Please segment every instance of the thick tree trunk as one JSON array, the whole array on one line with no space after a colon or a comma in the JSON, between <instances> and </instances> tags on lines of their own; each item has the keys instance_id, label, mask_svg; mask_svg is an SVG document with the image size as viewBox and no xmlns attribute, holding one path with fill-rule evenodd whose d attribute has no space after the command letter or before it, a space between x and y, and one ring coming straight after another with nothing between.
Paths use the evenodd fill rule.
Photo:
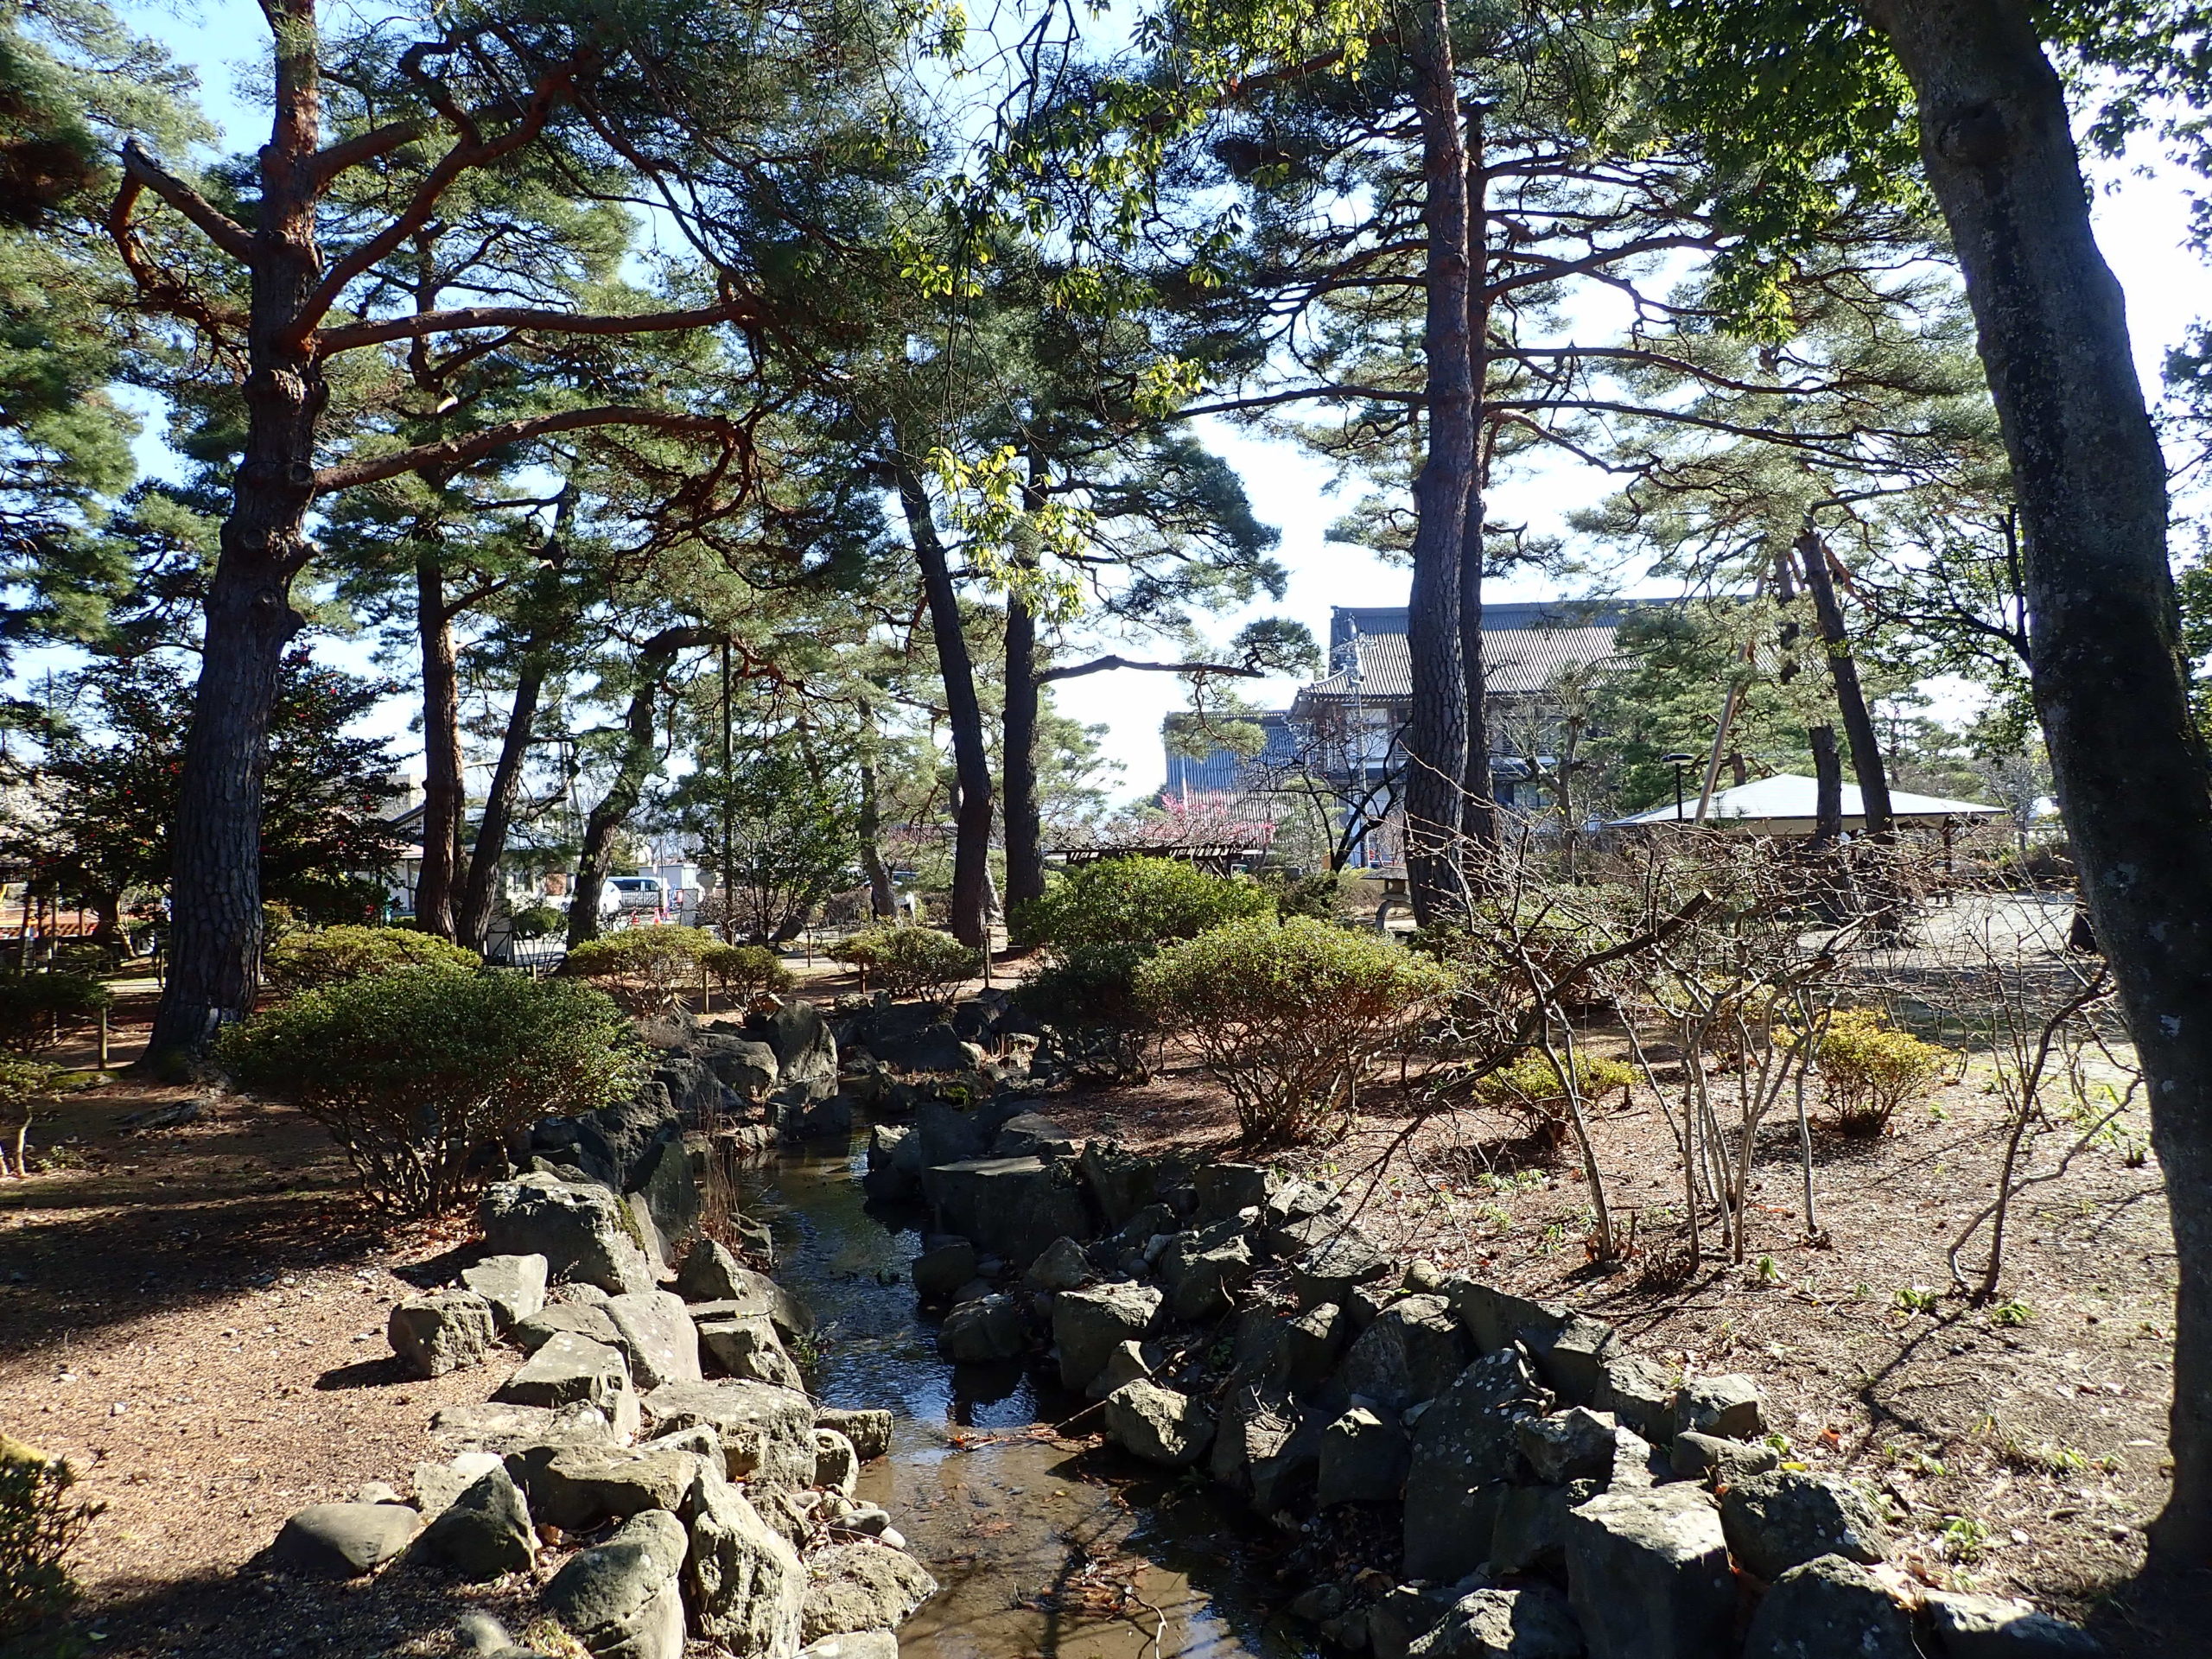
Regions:
<instances>
[{"instance_id":1,"label":"thick tree trunk","mask_svg":"<svg viewBox=\"0 0 2212 1659\"><path fill-rule=\"evenodd\" d=\"M918 475L901 460L896 468L896 483L921 572L946 701L957 785L950 931L963 944L977 949L988 947L990 904L988 856L994 810L990 770L970 654L944 546L936 531L927 496Z\"/></svg>"},{"instance_id":2,"label":"thick tree trunk","mask_svg":"<svg viewBox=\"0 0 2212 1659\"><path fill-rule=\"evenodd\" d=\"M1421 119L1426 234L1424 346L1427 454L1414 485L1416 514L1408 633L1412 691L1405 733L1404 802L1409 896L1418 921L1433 922L1460 897L1458 855L1468 763L1468 696L1460 614L1464 536L1475 454L1472 367L1469 342L1470 268L1467 169L1446 6L1431 0L1424 18L1414 96Z\"/></svg>"},{"instance_id":3,"label":"thick tree trunk","mask_svg":"<svg viewBox=\"0 0 2212 1659\"><path fill-rule=\"evenodd\" d=\"M896 898L889 869L881 855L878 770L872 754L863 758L859 766L859 797L857 823L860 855L868 888L871 917L880 921L892 919L896 914Z\"/></svg>"},{"instance_id":4,"label":"thick tree trunk","mask_svg":"<svg viewBox=\"0 0 2212 1659\"><path fill-rule=\"evenodd\" d=\"M443 567L433 552L426 552L416 562L416 612L422 683L425 772L422 840L423 855L416 894L416 921L420 929L448 940L455 937L454 891L461 878L461 844L465 829L465 777L461 748L457 657L450 610L446 602Z\"/></svg>"},{"instance_id":5,"label":"thick tree trunk","mask_svg":"<svg viewBox=\"0 0 2212 1659\"><path fill-rule=\"evenodd\" d=\"M524 655L496 762L467 868L466 882L455 916L456 940L467 948L481 952L498 899L499 874L545 678L543 657L533 649Z\"/></svg>"},{"instance_id":6,"label":"thick tree trunk","mask_svg":"<svg viewBox=\"0 0 2212 1659\"><path fill-rule=\"evenodd\" d=\"M1866 833L1878 836L1886 835L1892 827L1890 791L1877 734L1857 672L1824 543L1809 529L1798 541L1796 548L1808 593L1812 598L1834 686L1838 707L1859 784Z\"/></svg>"},{"instance_id":7,"label":"thick tree trunk","mask_svg":"<svg viewBox=\"0 0 2212 1659\"><path fill-rule=\"evenodd\" d=\"M1026 601L1017 594L1009 595L1006 628L1004 706L1002 740L1005 840L1007 877L1006 895L1010 914L1018 914L1017 906L1042 896L1046 885L1038 793L1036 751L1041 690L1035 677L1038 671L1034 617Z\"/></svg>"},{"instance_id":8,"label":"thick tree trunk","mask_svg":"<svg viewBox=\"0 0 2212 1659\"><path fill-rule=\"evenodd\" d=\"M1814 760L1816 786L1815 828L1808 845L1816 849L1833 845L1840 839L1842 830L1842 767L1834 727L1827 723L1808 728L1808 740Z\"/></svg>"},{"instance_id":9,"label":"thick tree trunk","mask_svg":"<svg viewBox=\"0 0 2212 1659\"><path fill-rule=\"evenodd\" d=\"M1923 160L1965 273L1985 366L2005 434L2025 536L2034 692L2097 939L2110 963L2145 1077L2153 1141L2164 1174L2178 1265L2170 1502L2149 1532L2154 1565L2200 1569L2212 1564L2212 778L2186 699L2187 672L2167 552L2165 468L2134 372L2120 289L2097 249L2060 80L2042 53L2025 8L2012 0L1873 0L1870 10L1890 37L1917 95Z\"/></svg>"},{"instance_id":10,"label":"thick tree trunk","mask_svg":"<svg viewBox=\"0 0 2212 1659\"><path fill-rule=\"evenodd\" d=\"M1461 830L1471 847L1496 845L1497 831L1486 696L1486 660L1483 637L1486 477L1484 454L1491 294L1488 261L1487 173L1484 167L1487 124L1480 107L1469 112L1465 127L1468 163L1468 239L1470 271L1467 348L1470 355L1471 431L1475 449L1470 463L1459 569L1459 632L1466 706Z\"/></svg>"},{"instance_id":11,"label":"thick tree trunk","mask_svg":"<svg viewBox=\"0 0 2212 1659\"><path fill-rule=\"evenodd\" d=\"M320 87L312 10L271 6L277 33L272 138L260 152L264 200L254 228L247 340L249 372L241 391L248 420L244 450L207 601L201 662L175 824L169 964L146 1053L155 1062L203 1048L219 1026L250 1014L257 993L261 937L259 834L267 734L283 649L302 622L289 604L290 581L305 557L305 522L315 487L315 433L328 393L313 346L293 336L321 282L324 264L315 234L314 156L320 134Z\"/></svg>"}]
</instances>

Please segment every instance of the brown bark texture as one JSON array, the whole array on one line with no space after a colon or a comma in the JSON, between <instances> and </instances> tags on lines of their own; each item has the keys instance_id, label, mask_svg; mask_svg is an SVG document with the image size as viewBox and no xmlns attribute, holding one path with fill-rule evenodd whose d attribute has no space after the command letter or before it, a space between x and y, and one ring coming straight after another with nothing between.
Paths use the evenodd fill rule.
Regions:
<instances>
[{"instance_id":1,"label":"brown bark texture","mask_svg":"<svg viewBox=\"0 0 2212 1659\"><path fill-rule=\"evenodd\" d=\"M1870 14L1887 35L1916 94L1923 160L1965 274L1982 358L2007 443L2025 540L2034 693L2096 938L2108 958L2147 1084L2152 1141L2164 1174L2178 1266L2170 1502L2149 1531L2154 1567L2212 1567L2212 779L2186 700L2186 667L2167 552L2165 471L2133 366L2120 289L2096 246L2062 86L2018 0L1871 0Z\"/></svg>"},{"instance_id":2,"label":"brown bark texture","mask_svg":"<svg viewBox=\"0 0 2212 1659\"><path fill-rule=\"evenodd\" d=\"M1798 539L1796 550L1814 607L1834 688L1839 712L1860 790L1866 831L1871 835L1885 836L1892 827L1890 791L1878 736L1859 677L1834 584L1827 550L1818 536L1809 530Z\"/></svg>"},{"instance_id":3,"label":"brown bark texture","mask_svg":"<svg viewBox=\"0 0 2212 1659\"><path fill-rule=\"evenodd\" d=\"M1038 789L1036 751L1040 700L1035 620L1028 605L1018 593L1008 597L1005 643L1005 671L1002 747L1004 830L1007 877L1005 895L1010 916L1018 906L1043 896L1046 880Z\"/></svg>"},{"instance_id":4,"label":"brown bark texture","mask_svg":"<svg viewBox=\"0 0 2212 1659\"><path fill-rule=\"evenodd\" d=\"M421 862L415 901L416 926L437 937L451 939L456 937L455 892L461 880L466 791L460 723L459 673L452 611L447 603L443 567L433 551L427 551L416 561L416 618L422 686L425 772Z\"/></svg>"}]
</instances>

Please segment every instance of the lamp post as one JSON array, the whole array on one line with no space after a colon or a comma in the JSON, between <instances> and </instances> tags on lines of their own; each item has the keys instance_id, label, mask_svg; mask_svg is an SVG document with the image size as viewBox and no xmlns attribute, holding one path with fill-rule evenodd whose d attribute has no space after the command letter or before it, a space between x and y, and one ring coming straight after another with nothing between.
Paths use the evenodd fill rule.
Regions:
<instances>
[{"instance_id":1,"label":"lamp post","mask_svg":"<svg viewBox=\"0 0 2212 1659\"><path fill-rule=\"evenodd\" d=\"M1696 756L1682 752L1672 752L1658 757L1661 762L1671 766L1674 772L1675 798L1677 822L1684 821L1683 767L1695 760Z\"/></svg>"}]
</instances>

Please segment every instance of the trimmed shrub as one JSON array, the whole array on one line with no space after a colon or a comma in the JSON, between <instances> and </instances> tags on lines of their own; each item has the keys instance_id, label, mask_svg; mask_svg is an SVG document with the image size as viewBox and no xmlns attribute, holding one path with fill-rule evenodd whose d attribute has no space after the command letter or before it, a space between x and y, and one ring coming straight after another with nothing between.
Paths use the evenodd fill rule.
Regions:
<instances>
[{"instance_id":1,"label":"trimmed shrub","mask_svg":"<svg viewBox=\"0 0 2212 1659\"><path fill-rule=\"evenodd\" d=\"M720 945L712 934L695 926L653 925L629 928L580 944L569 950L561 972L589 980L630 1014L642 1017L668 1014L680 1007L685 992L700 986L703 958Z\"/></svg>"},{"instance_id":2,"label":"trimmed shrub","mask_svg":"<svg viewBox=\"0 0 2212 1659\"><path fill-rule=\"evenodd\" d=\"M1192 938L1228 922L1274 913L1274 897L1254 882L1211 875L1183 861L1138 856L1108 859L1075 867L1058 874L1043 896L1016 907L1016 928L1022 939L1065 953L1092 945L1153 945Z\"/></svg>"},{"instance_id":3,"label":"trimmed shrub","mask_svg":"<svg viewBox=\"0 0 2212 1659\"><path fill-rule=\"evenodd\" d=\"M57 1068L32 1061L0 1058L0 1175L28 1176L27 1147L29 1130L35 1102L52 1090L60 1073Z\"/></svg>"},{"instance_id":4,"label":"trimmed shrub","mask_svg":"<svg viewBox=\"0 0 2212 1659\"><path fill-rule=\"evenodd\" d=\"M480 966L475 955L451 942L412 929L345 925L289 931L264 950L263 974L273 989L288 994L403 969L431 969L451 972L473 972Z\"/></svg>"},{"instance_id":5,"label":"trimmed shrub","mask_svg":"<svg viewBox=\"0 0 2212 1659\"><path fill-rule=\"evenodd\" d=\"M1058 1056L1085 1074L1111 1081L1139 1081L1147 1076L1146 1053L1156 1022L1135 987L1138 970L1152 955L1152 948L1137 944L1098 944L1078 946L1037 970L1014 988L1012 1000L1018 1007L1052 1027L1059 1038Z\"/></svg>"},{"instance_id":6,"label":"trimmed shrub","mask_svg":"<svg viewBox=\"0 0 2212 1659\"><path fill-rule=\"evenodd\" d=\"M77 1502L68 1496L75 1478L69 1466L0 1433L0 1646L15 1652L11 1643L67 1611L79 1595L68 1560L81 1535L104 1506Z\"/></svg>"},{"instance_id":7,"label":"trimmed shrub","mask_svg":"<svg viewBox=\"0 0 2212 1659\"><path fill-rule=\"evenodd\" d=\"M95 975L67 972L28 972L0 969L0 1048L22 1055L46 1052L92 1025L113 998L104 982Z\"/></svg>"},{"instance_id":8,"label":"trimmed shrub","mask_svg":"<svg viewBox=\"0 0 2212 1659\"><path fill-rule=\"evenodd\" d=\"M1163 1026L1189 1033L1206 1065L1231 1093L1247 1149L1273 1149L1312 1142L1326 1129L1350 1119L1361 1083L1378 1060L1437 1010L1458 984L1452 971L1375 934L1344 931L1305 917L1281 923L1252 917L1166 947L1137 971L1138 995Z\"/></svg>"},{"instance_id":9,"label":"trimmed shrub","mask_svg":"<svg viewBox=\"0 0 2212 1659\"><path fill-rule=\"evenodd\" d=\"M982 952L962 944L949 934L932 928L884 925L865 930L837 944L829 954L859 969L864 982L871 979L895 999L924 1001L941 1007L950 1002L958 988L982 969Z\"/></svg>"},{"instance_id":10,"label":"trimmed shrub","mask_svg":"<svg viewBox=\"0 0 2212 1659\"><path fill-rule=\"evenodd\" d=\"M1484 1078L1476 1086L1476 1098L1482 1103L1504 1111L1519 1121L1523 1134L1547 1141L1560 1140L1569 1124L1568 1101L1560 1066L1541 1052L1532 1052ZM1637 1075L1630 1065L1608 1058L1577 1054L1572 1066L1579 1096L1586 1102L1618 1090L1625 1098Z\"/></svg>"},{"instance_id":11,"label":"trimmed shrub","mask_svg":"<svg viewBox=\"0 0 2212 1659\"><path fill-rule=\"evenodd\" d=\"M1885 1015L1875 1009L1844 1008L1832 1011L1814 1054L1836 1128L1849 1135L1871 1136L1883 1134L1899 1106L1936 1076L1945 1058L1942 1049L1891 1027Z\"/></svg>"},{"instance_id":12,"label":"trimmed shrub","mask_svg":"<svg viewBox=\"0 0 2212 1659\"><path fill-rule=\"evenodd\" d=\"M788 994L796 985L796 978L773 950L760 945L714 944L702 953L702 963L717 987L727 994L756 1000L766 995Z\"/></svg>"},{"instance_id":13,"label":"trimmed shrub","mask_svg":"<svg viewBox=\"0 0 2212 1659\"><path fill-rule=\"evenodd\" d=\"M511 918L512 937L520 940L535 940L547 937L564 927L566 919L563 912L550 906L534 905L513 912Z\"/></svg>"},{"instance_id":14,"label":"trimmed shrub","mask_svg":"<svg viewBox=\"0 0 2212 1659\"><path fill-rule=\"evenodd\" d=\"M464 976L435 968L376 974L304 992L223 1034L217 1052L240 1087L293 1104L327 1129L348 1155L369 1203L395 1215L442 1214L462 1205L492 1173L493 1155L512 1133L548 1115L573 1115L614 1103L635 1093L645 1073L643 1058L622 1011L603 993L574 981L488 972Z\"/></svg>"}]
</instances>

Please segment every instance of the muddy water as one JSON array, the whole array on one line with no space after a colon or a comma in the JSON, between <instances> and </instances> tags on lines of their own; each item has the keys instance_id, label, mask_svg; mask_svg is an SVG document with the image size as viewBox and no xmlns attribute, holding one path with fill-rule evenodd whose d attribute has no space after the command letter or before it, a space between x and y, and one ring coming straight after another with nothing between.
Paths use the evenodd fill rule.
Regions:
<instances>
[{"instance_id":1,"label":"muddy water","mask_svg":"<svg viewBox=\"0 0 2212 1659\"><path fill-rule=\"evenodd\" d=\"M823 1357L811 1374L820 1399L835 1407L890 1408L896 1420L891 1454L864 1470L859 1497L883 1504L943 1589L900 1632L903 1659L1294 1659L1302 1647L1261 1605L1287 1592L1269 1574L1270 1540L1217 1505L1199 1478L1153 1479L1109 1454L1081 1455L1045 1431L1084 1408L1046 1376L1020 1366L953 1366L936 1351L936 1324L917 1310L907 1269L920 1244L919 1214L868 1205L859 1182L865 1142L844 1151L794 1150L738 1176L742 1202L776 1229L779 1278L813 1307L822 1332Z\"/></svg>"}]
</instances>

